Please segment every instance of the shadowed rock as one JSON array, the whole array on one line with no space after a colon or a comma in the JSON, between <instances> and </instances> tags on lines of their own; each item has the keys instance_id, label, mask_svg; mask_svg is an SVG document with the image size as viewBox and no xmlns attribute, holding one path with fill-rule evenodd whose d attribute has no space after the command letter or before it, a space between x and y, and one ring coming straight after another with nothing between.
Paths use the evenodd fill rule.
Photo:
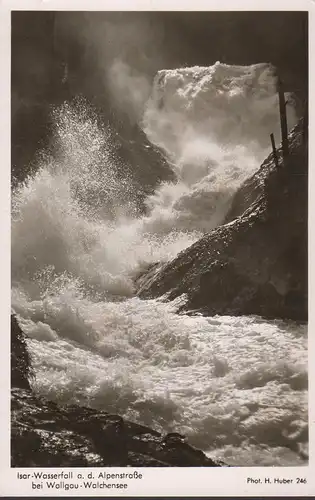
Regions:
<instances>
[{"instance_id":1,"label":"shadowed rock","mask_svg":"<svg viewBox=\"0 0 315 500\"><path fill-rule=\"evenodd\" d=\"M235 196L225 224L215 229L178 255L175 259L160 268L157 267L138 279L138 295L143 298L152 298L162 296L167 293L167 298L171 300L183 294L187 295L187 303L181 308L186 311L198 311L207 315L223 314L238 315L256 314L268 318L281 318L299 320L307 320L307 219L308 173L307 148L303 140L303 122L302 119L289 135L290 155L288 164L285 169L281 160L278 170L274 164L272 154L264 161L259 171L246 181Z\"/></svg>"},{"instance_id":2,"label":"shadowed rock","mask_svg":"<svg viewBox=\"0 0 315 500\"><path fill-rule=\"evenodd\" d=\"M13 315L11 318L12 338L11 444L11 467L68 467L141 466L150 467L185 466L203 466L214 467L222 465L210 459L202 452L184 443L179 434L175 433L164 436L158 432L147 427L124 420L121 416L75 405L61 406L33 394L29 382L31 371L25 336Z\"/></svg>"},{"instance_id":3,"label":"shadowed rock","mask_svg":"<svg viewBox=\"0 0 315 500\"><path fill-rule=\"evenodd\" d=\"M29 380L32 375L31 365L30 362L30 357L27 348L25 335L21 329L19 325L15 316L11 314L11 383L12 387L18 387L30 390L30 385Z\"/></svg>"}]
</instances>

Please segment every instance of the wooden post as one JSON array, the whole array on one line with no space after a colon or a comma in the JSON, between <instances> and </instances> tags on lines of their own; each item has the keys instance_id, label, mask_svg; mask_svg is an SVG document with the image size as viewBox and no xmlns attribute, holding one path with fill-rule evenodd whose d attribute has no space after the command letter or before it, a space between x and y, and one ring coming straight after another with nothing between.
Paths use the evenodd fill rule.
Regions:
<instances>
[{"instance_id":1,"label":"wooden post","mask_svg":"<svg viewBox=\"0 0 315 500\"><path fill-rule=\"evenodd\" d=\"M273 152L274 162L277 169L279 166L277 153L275 143L274 135L272 132L270 135L272 147Z\"/></svg>"},{"instance_id":2,"label":"wooden post","mask_svg":"<svg viewBox=\"0 0 315 500\"><path fill-rule=\"evenodd\" d=\"M284 166L286 166L289 155L288 132L287 122L285 97L281 80L278 77L278 89L279 101L280 117L282 144L283 160Z\"/></svg>"}]
</instances>

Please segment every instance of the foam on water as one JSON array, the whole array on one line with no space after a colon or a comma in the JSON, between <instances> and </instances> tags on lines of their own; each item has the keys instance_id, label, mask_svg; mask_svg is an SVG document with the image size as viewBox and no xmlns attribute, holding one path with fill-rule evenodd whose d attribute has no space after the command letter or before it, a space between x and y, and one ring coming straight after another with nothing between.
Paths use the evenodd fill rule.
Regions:
<instances>
[{"instance_id":1,"label":"foam on water","mask_svg":"<svg viewBox=\"0 0 315 500\"><path fill-rule=\"evenodd\" d=\"M155 301L143 301L133 298L120 302L92 302L84 297L69 284L56 295L37 301L30 301L21 296L12 298L23 328L30 337L29 344L36 373L35 390L61 403L73 403L86 404L122 414L131 419L164 431L176 430L185 433L192 444L216 454L231 464L252 465L264 462L270 465L299 463L300 448L305 440L307 416L307 378L306 339L304 327L279 321L266 322L254 317L216 317L212 318L192 317L176 314L177 305Z\"/></svg>"},{"instance_id":2,"label":"foam on water","mask_svg":"<svg viewBox=\"0 0 315 500\"><path fill-rule=\"evenodd\" d=\"M191 317L176 314L180 302L142 301L134 297L133 277L151 263L169 260L222 220L237 186L256 169L269 150L269 132L277 130L276 93L273 74L269 66L236 67L217 64L212 67L168 71L158 75L144 118L144 126L149 138L165 150L177 179L174 183L161 183L146 201L146 213L138 214L137 192L116 150L115 134L109 126L104 126L83 99L64 104L53 112L55 127L52 150L42 155L37 173L14 192L12 216L12 305L29 340L36 376L34 390L61 403L75 402L109 410L164 431L176 429L188 435L191 443L234 464L292 464L301 462L302 443L306 441L307 390L305 328L292 323L268 322L253 317Z\"/></svg>"}]
</instances>

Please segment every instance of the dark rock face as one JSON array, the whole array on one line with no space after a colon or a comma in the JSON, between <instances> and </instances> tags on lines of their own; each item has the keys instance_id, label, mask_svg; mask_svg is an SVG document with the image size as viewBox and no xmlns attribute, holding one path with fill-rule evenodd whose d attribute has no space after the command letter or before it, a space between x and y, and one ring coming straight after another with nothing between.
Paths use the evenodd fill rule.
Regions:
<instances>
[{"instance_id":1,"label":"dark rock face","mask_svg":"<svg viewBox=\"0 0 315 500\"><path fill-rule=\"evenodd\" d=\"M242 186L236 195L226 219L226 224L219 227L182 252L172 261L164 266L153 275L149 273L147 278L142 275L138 283L140 297L149 298L161 296L167 293L170 300L187 293L188 300L183 310L197 310L207 315L224 314L238 315L247 314L255 314L270 318L285 318L303 321L307 319L307 218L308 174L306 146L303 137L303 124L302 119L289 136L290 148L289 161L285 168L281 160L278 170L274 165L272 154L265 160L259 171Z\"/></svg>"},{"instance_id":2,"label":"dark rock face","mask_svg":"<svg viewBox=\"0 0 315 500\"><path fill-rule=\"evenodd\" d=\"M163 436L158 432L141 425L127 421L117 415L78 406L59 407L55 402L45 400L32 394L28 378L31 374L30 361L25 342L25 336L13 315L11 319L12 365L11 423L11 467L76 467L135 466L139 467L196 466L216 467L222 465L206 457L203 452L188 445L180 434L174 433Z\"/></svg>"},{"instance_id":3,"label":"dark rock face","mask_svg":"<svg viewBox=\"0 0 315 500\"><path fill-rule=\"evenodd\" d=\"M30 359L26 344L25 336L18 323L15 316L11 314L11 386L29 390L31 389L30 385L29 380L32 375Z\"/></svg>"}]
</instances>

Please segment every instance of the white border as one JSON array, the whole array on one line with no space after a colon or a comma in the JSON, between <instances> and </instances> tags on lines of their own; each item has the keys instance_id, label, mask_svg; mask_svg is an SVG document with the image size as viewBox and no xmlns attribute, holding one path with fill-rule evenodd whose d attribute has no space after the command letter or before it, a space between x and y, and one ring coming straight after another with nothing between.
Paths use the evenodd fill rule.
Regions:
<instances>
[{"instance_id":1,"label":"white border","mask_svg":"<svg viewBox=\"0 0 315 500\"><path fill-rule=\"evenodd\" d=\"M69 492L52 490L32 490L28 482L16 479L17 469L10 469L9 458L10 445L9 440L10 404L9 399L10 377L10 316L10 143L10 10L75 10L79 11L112 10L127 10L131 11L148 10L192 10L270 10L309 10L309 32L310 36L309 57L312 62L315 45L315 32L314 28L315 2L310 0L141 0L112 0L2 0L0 7L0 48L1 66L0 91L0 143L1 151L0 218L2 234L0 273L2 285L0 289L0 322L1 326L0 377L1 400L0 405L0 496L102 496L213 496L294 496L299 495L308 496L315 495L315 464L314 457L315 429L314 386L315 364L311 354L315 351L315 340L313 335L314 315L312 308L315 270L312 261L312 251L314 240L313 227L315 227L315 201L311 196L314 183L314 176L310 168L309 195L309 274L310 281L309 316L309 376L310 380L309 405L310 435L310 458L309 465L305 467L199 468L150 468L138 469L143 475L143 480L129 481L127 490L98 490L97 494L89 490ZM307 477L307 485L247 484L246 477L261 478L285 478ZM313 97L310 92L310 132L313 132ZM314 66L310 63L310 75L309 88L313 89L314 77ZM309 166L313 165L314 149L310 140ZM86 474L93 469L72 469L79 473ZM109 472L114 472L126 469L110 468ZM49 468L47 472L66 470ZM23 469L28 473L32 469ZM130 472L135 469L127 468Z\"/></svg>"},{"instance_id":2,"label":"white border","mask_svg":"<svg viewBox=\"0 0 315 500\"><path fill-rule=\"evenodd\" d=\"M215 10L219 11L226 10L236 11L241 10L245 11L249 10L264 11L294 11L309 10L313 2L309 0L193 0L133 0L131 3L130 0L29 0L2 0L1 10L60 10L65 11L69 10L84 11L117 11L121 10L130 11L137 11L141 10L150 11L178 11Z\"/></svg>"}]
</instances>

